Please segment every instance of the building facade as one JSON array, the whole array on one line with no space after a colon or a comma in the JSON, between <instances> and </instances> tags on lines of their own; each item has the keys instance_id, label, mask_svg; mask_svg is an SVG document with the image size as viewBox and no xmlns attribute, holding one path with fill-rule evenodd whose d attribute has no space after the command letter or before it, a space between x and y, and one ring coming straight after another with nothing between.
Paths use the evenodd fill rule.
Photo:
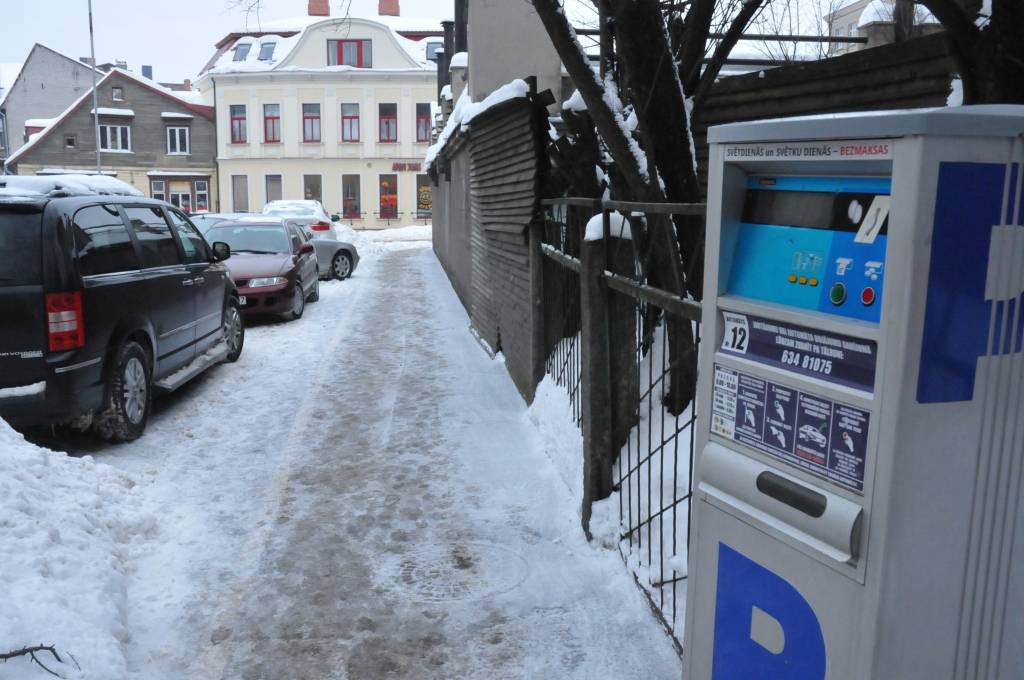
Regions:
<instances>
[{"instance_id":1,"label":"building facade","mask_svg":"<svg viewBox=\"0 0 1024 680\"><path fill-rule=\"evenodd\" d=\"M149 196L167 201L189 212L211 210L217 203L217 187L215 162L216 134L212 107L200 105L197 93L173 92L130 72L114 69L104 75L97 86L101 172L128 182ZM7 159L7 169L21 175L37 175L96 172L96 132L90 87L55 118L31 135L28 142Z\"/></svg>"},{"instance_id":2,"label":"building facade","mask_svg":"<svg viewBox=\"0 0 1024 680\"><path fill-rule=\"evenodd\" d=\"M868 39L866 43L835 43L830 46L829 57L845 53L892 43L895 39L895 24L894 20L895 0L842 0L833 6L832 11L824 16L830 35L841 37L859 37ZM932 14L922 7L914 4L914 15L911 33L914 37L928 35L942 30L941 26Z\"/></svg>"},{"instance_id":3,"label":"building facade","mask_svg":"<svg viewBox=\"0 0 1024 680\"><path fill-rule=\"evenodd\" d=\"M367 18L330 16L326 3L310 2L310 16L263 26L261 33L235 33L217 45L219 51L195 85L216 108L221 211L259 212L268 201L283 199L315 199L356 229L376 229L431 221L432 193L422 162L431 140L436 94L436 66L427 57L441 42L430 34L430 20L419 21L399 16L398 2L380 3L392 13Z\"/></svg>"},{"instance_id":4,"label":"building facade","mask_svg":"<svg viewBox=\"0 0 1024 680\"><path fill-rule=\"evenodd\" d=\"M0 115L3 131L0 135L0 164L26 142L29 136L40 130L45 122L59 115L73 102L92 88L92 71L89 66L40 44L35 44L10 84L0 96Z\"/></svg>"}]
</instances>

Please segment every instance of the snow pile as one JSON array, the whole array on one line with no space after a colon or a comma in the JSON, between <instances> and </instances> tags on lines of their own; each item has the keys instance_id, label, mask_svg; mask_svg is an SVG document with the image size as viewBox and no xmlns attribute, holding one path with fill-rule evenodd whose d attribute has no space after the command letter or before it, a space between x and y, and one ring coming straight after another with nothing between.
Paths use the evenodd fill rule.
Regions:
<instances>
[{"instance_id":1,"label":"snow pile","mask_svg":"<svg viewBox=\"0 0 1024 680\"><path fill-rule=\"evenodd\" d=\"M514 99L525 98L529 95L529 85L523 79L517 79L498 88L481 102L475 104L469 95L468 88L462 92L442 132L435 143L427 150L425 161L425 169L429 170L436 158L438 153L443 149L451 137L460 129L466 129L470 126L473 119L498 105Z\"/></svg>"},{"instance_id":2,"label":"snow pile","mask_svg":"<svg viewBox=\"0 0 1024 680\"><path fill-rule=\"evenodd\" d=\"M10 176L0 177L0 190L6 195L17 195L29 197L38 197L60 192L69 195L116 195L145 196L142 192L130 185L118 179L104 175L65 174L64 175L28 176Z\"/></svg>"},{"instance_id":3,"label":"snow pile","mask_svg":"<svg viewBox=\"0 0 1024 680\"><path fill-rule=\"evenodd\" d=\"M587 111L588 108L579 90L575 90L570 98L562 104L562 109L577 112L582 112Z\"/></svg>"},{"instance_id":4,"label":"snow pile","mask_svg":"<svg viewBox=\"0 0 1024 680\"><path fill-rule=\"evenodd\" d=\"M365 232L357 231L353 229L348 225L341 223L334 223L334 228L339 241L350 244L355 246L360 258L370 254L380 254L388 251L384 246L368 237Z\"/></svg>"},{"instance_id":5,"label":"snow pile","mask_svg":"<svg viewBox=\"0 0 1024 680\"><path fill-rule=\"evenodd\" d=\"M611 212L609 218L609 236L612 237L631 240L632 236L629 222L623 214L619 212ZM584 241L598 241L603 239L604 231L603 215L600 213L593 216L588 222L586 226Z\"/></svg>"},{"instance_id":6,"label":"snow pile","mask_svg":"<svg viewBox=\"0 0 1024 680\"><path fill-rule=\"evenodd\" d=\"M0 562L0 593L5 607L0 622L0 652L31 645L54 644L68 664L60 665L43 655L43 662L67 678L106 680L127 677L124 647L131 637L126 627L126 557L133 544L144 542L153 532L154 521L139 511L140 498L129 477L88 457L79 459L35 447L0 419L0 539L4 547L4 558ZM51 677L24 658L0 665L0 679ZM74 669L74 657L81 670Z\"/></svg>"},{"instance_id":7,"label":"snow pile","mask_svg":"<svg viewBox=\"0 0 1024 680\"><path fill-rule=\"evenodd\" d=\"M545 453L578 503L582 501L583 467L583 444L582 433L577 424L566 386L558 385L552 375L545 375L526 414L538 437L537 447ZM562 343L578 342L578 336L563 339Z\"/></svg>"},{"instance_id":8,"label":"snow pile","mask_svg":"<svg viewBox=\"0 0 1024 680\"><path fill-rule=\"evenodd\" d=\"M450 64L450 69L464 68L468 68L468 52L457 52L452 57Z\"/></svg>"}]
</instances>

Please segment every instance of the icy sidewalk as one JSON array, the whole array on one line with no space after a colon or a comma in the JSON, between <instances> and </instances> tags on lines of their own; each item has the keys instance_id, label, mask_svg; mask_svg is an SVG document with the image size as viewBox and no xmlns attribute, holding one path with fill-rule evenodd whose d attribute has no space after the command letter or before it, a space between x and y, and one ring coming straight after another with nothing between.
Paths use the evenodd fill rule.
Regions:
<instances>
[{"instance_id":1,"label":"icy sidewalk","mask_svg":"<svg viewBox=\"0 0 1024 680\"><path fill-rule=\"evenodd\" d=\"M337 378L322 385L317 400L328 427L311 428L305 442L312 454L297 456L269 513L271 525L251 574L208 602L215 614L188 678L398 678L649 679L681 677L679 659L614 552L591 548L580 535L575 502L555 469L539 448L522 403L500 361L489 360L467 332L468 320L429 248L384 254L372 271L377 281L346 313L359 327L321 367Z\"/></svg>"}]
</instances>

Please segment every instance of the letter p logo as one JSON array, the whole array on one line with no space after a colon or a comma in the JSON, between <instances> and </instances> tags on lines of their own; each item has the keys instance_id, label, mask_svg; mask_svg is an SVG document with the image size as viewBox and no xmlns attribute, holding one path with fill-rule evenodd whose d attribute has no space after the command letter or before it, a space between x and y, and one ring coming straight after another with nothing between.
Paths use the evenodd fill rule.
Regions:
<instances>
[{"instance_id":1,"label":"letter p logo","mask_svg":"<svg viewBox=\"0 0 1024 680\"><path fill-rule=\"evenodd\" d=\"M807 600L787 581L724 544L720 544L719 549L712 675L712 680L824 680L826 671L826 654L824 640L818 619Z\"/></svg>"}]
</instances>

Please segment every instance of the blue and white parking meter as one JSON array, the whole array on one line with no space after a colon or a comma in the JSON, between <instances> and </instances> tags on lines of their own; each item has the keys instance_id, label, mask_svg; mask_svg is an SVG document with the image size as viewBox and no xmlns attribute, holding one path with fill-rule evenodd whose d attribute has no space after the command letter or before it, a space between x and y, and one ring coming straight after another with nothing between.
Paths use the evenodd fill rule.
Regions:
<instances>
[{"instance_id":1,"label":"blue and white parking meter","mask_svg":"<svg viewBox=\"0 0 1024 680\"><path fill-rule=\"evenodd\" d=\"M700 405L685 645L689 680L908 680L1024 678L1024 230L1024 107L982 106L899 112L864 113L734 124L711 129L704 317L698 395Z\"/></svg>"}]
</instances>

